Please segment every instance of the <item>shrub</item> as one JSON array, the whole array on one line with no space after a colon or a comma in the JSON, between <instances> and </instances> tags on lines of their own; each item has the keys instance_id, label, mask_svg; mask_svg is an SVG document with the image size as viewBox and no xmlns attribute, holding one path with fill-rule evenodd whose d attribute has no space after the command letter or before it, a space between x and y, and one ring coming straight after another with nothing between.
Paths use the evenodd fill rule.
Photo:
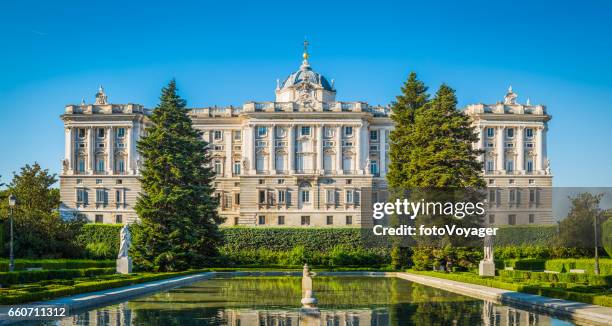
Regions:
<instances>
[{"instance_id":1,"label":"shrub","mask_svg":"<svg viewBox=\"0 0 612 326\"><path fill-rule=\"evenodd\" d=\"M80 233L77 238L77 242L85 249L86 257L94 259L115 259L119 249L119 236L122 225L120 224L105 224L91 223L83 226Z\"/></svg>"},{"instance_id":2,"label":"shrub","mask_svg":"<svg viewBox=\"0 0 612 326\"><path fill-rule=\"evenodd\" d=\"M559 259L547 260L545 266L547 270L561 272L569 272L570 269L582 269L587 273L594 274L594 259L590 258L588 259ZM599 259L600 274L605 275L612 275L612 259Z\"/></svg>"},{"instance_id":3,"label":"shrub","mask_svg":"<svg viewBox=\"0 0 612 326\"><path fill-rule=\"evenodd\" d=\"M602 246L605 250L608 255L608 256L612 257L612 218L608 218L602 225L602 239L601 237L602 242Z\"/></svg>"},{"instance_id":4,"label":"shrub","mask_svg":"<svg viewBox=\"0 0 612 326\"><path fill-rule=\"evenodd\" d=\"M532 226L503 226L499 228L497 234L494 238L496 247L511 246L537 246L544 247L551 246L554 242L557 232L557 225L534 225Z\"/></svg>"},{"instance_id":5,"label":"shrub","mask_svg":"<svg viewBox=\"0 0 612 326\"><path fill-rule=\"evenodd\" d=\"M15 262L15 270L22 270L28 268L40 268L48 270L63 269L79 269L92 268L115 267L115 261L109 260L89 260L67 259L51 259L37 260L17 259ZM0 271L8 271L9 260L0 260Z\"/></svg>"},{"instance_id":6,"label":"shrub","mask_svg":"<svg viewBox=\"0 0 612 326\"><path fill-rule=\"evenodd\" d=\"M6 272L0 272L0 283L4 288L8 285L17 284L39 282L44 280L61 279L71 279L81 277L86 277L111 274L115 273L115 268L91 268L87 269L70 269L48 270L28 271Z\"/></svg>"},{"instance_id":7,"label":"shrub","mask_svg":"<svg viewBox=\"0 0 612 326\"><path fill-rule=\"evenodd\" d=\"M526 280L530 280L557 283L563 283L584 284L594 286L612 286L612 275L605 276L589 274L573 273L553 273L539 272L515 270L500 270L498 272L500 277L504 278Z\"/></svg>"}]
</instances>

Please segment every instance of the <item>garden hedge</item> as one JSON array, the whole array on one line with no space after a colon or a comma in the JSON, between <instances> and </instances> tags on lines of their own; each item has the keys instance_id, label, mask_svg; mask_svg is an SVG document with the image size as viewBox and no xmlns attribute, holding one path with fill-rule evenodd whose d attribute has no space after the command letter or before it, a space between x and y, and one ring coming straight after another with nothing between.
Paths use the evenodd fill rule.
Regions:
<instances>
[{"instance_id":1,"label":"garden hedge","mask_svg":"<svg viewBox=\"0 0 612 326\"><path fill-rule=\"evenodd\" d=\"M495 246L520 246L524 245L531 246L550 246L553 244L557 231L557 225L528 225L526 226L500 226L496 237L494 238Z\"/></svg>"},{"instance_id":2,"label":"garden hedge","mask_svg":"<svg viewBox=\"0 0 612 326\"><path fill-rule=\"evenodd\" d=\"M65 279L70 279L82 277L89 277L99 275L106 275L113 274L116 272L115 268L89 268L87 269L69 269L49 270L27 271L5 272L0 272L0 285L3 287L14 284L20 284L37 282L46 280Z\"/></svg>"},{"instance_id":3,"label":"garden hedge","mask_svg":"<svg viewBox=\"0 0 612 326\"><path fill-rule=\"evenodd\" d=\"M528 281L529 280L547 282L555 283L560 282L566 283L583 284L593 286L612 286L612 275L598 275L582 273L555 273L539 272L516 270L499 270L498 273L502 278L507 278L511 279Z\"/></svg>"},{"instance_id":4,"label":"garden hedge","mask_svg":"<svg viewBox=\"0 0 612 326\"><path fill-rule=\"evenodd\" d=\"M113 267L117 264L112 260L91 260L69 259L17 259L15 262L15 270L23 270L29 268L41 268L46 270L69 269L100 268ZM0 272L8 272L9 260L4 259L0 261Z\"/></svg>"},{"instance_id":5,"label":"garden hedge","mask_svg":"<svg viewBox=\"0 0 612 326\"><path fill-rule=\"evenodd\" d=\"M97 259L112 259L116 258L119 248L119 241L120 231L123 225L121 224L110 224L90 223L83 226L79 235L76 240L84 249L88 258Z\"/></svg>"},{"instance_id":6,"label":"garden hedge","mask_svg":"<svg viewBox=\"0 0 612 326\"><path fill-rule=\"evenodd\" d=\"M563 272L569 272L570 269L580 269L585 270L586 273L593 274L594 272L594 258L589 258L587 259L560 259L546 260L545 266L546 270L552 271ZM599 260L599 267L601 275L612 275L612 259L605 258Z\"/></svg>"}]
</instances>

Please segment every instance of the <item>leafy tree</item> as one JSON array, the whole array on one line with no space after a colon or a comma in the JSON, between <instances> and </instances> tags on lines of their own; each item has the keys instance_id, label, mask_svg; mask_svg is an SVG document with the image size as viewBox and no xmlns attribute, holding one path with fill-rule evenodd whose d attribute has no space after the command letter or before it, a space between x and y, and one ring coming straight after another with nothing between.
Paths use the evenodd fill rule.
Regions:
<instances>
[{"instance_id":1,"label":"leafy tree","mask_svg":"<svg viewBox=\"0 0 612 326\"><path fill-rule=\"evenodd\" d=\"M602 241L601 243L609 257L612 257L612 217L607 217L607 219L602 225ZM609 210L607 214L608 216L612 215L612 210Z\"/></svg>"},{"instance_id":2,"label":"leafy tree","mask_svg":"<svg viewBox=\"0 0 612 326\"><path fill-rule=\"evenodd\" d=\"M153 124L137 146L144 159L141 181L143 191L135 207L141 222L133 226L134 236L132 255L135 265L144 270L165 271L175 271L204 266L213 257L217 255L217 248L222 238L217 226L222 220L217 213L218 201L213 196L214 189L211 185L215 174L210 167L210 157L206 142L202 140L201 133L193 128L191 119L187 116L186 102L177 93L176 83L173 79L162 91L159 104L152 113L151 118Z\"/></svg>"},{"instance_id":3,"label":"leafy tree","mask_svg":"<svg viewBox=\"0 0 612 326\"><path fill-rule=\"evenodd\" d=\"M571 207L566 218L561 221L559 225L558 245L563 247L578 248L592 248L595 246L594 237L594 223L597 223L598 232L601 234L602 230L602 225L606 218L604 212L599 206L603 194L581 193L574 197L570 197Z\"/></svg>"},{"instance_id":4,"label":"leafy tree","mask_svg":"<svg viewBox=\"0 0 612 326\"><path fill-rule=\"evenodd\" d=\"M0 194L0 209L2 216L8 218L8 195L13 194L17 199L17 204L13 211L14 225L14 248L16 257L23 258L56 257L75 257L80 255L80 250L73 240L84 222L79 219L67 221L61 219L57 210L60 202L59 190L51 187L57 182L56 175L49 173L48 169L42 169L38 163L22 167L19 174L15 173L13 178L7 189ZM9 224L7 220L4 224L5 241L9 240ZM8 254L8 243L4 243L3 251Z\"/></svg>"}]
</instances>

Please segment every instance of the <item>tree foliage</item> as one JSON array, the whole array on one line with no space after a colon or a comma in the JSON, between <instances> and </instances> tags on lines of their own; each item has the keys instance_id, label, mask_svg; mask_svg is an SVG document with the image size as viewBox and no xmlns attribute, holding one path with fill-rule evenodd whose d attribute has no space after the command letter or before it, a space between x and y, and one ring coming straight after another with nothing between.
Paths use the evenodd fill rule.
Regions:
<instances>
[{"instance_id":1,"label":"tree foliage","mask_svg":"<svg viewBox=\"0 0 612 326\"><path fill-rule=\"evenodd\" d=\"M173 79L162 91L159 104L152 113L151 118L153 125L147 129L148 134L142 138L137 147L144 160L141 179L143 193L138 199L135 207L141 222L131 228L134 234L134 244L132 248L132 256L136 265L143 270L166 271L175 271L204 266L217 252L217 247L222 239L217 227L222 221L217 212L218 201L213 196L214 190L212 186L214 175L210 167L210 157L206 142L202 140L202 133L192 128L192 121L187 114L186 103L177 93L176 83Z\"/></svg>"},{"instance_id":2,"label":"tree foliage","mask_svg":"<svg viewBox=\"0 0 612 326\"><path fill-rule=\"evenodd\" d=\"M80 255L80 250L73 240L85 221L77 219L67 221L61 219L57 211L60 201L59 190L51 187L57 182L56 175L49 173L48 169L43 169L37 162L32 165L26 165L21 168L20 172L15 174L7 189L0 194L0 209L3 218L7 219L4 224L5 243L3 245L3 252L8 254L9 228L8 218L9 212L8 197L11 193L17 198L17 205L13 208L14 225L14 246L15 256L21 258L45 258L74 257Z\"/></svg>"},{"instance_id":3,"label":"tree foliage","mask_svg":"<svg viewBox=\"0 0 612 326\"><path fill-rule=\"evenodd\" d=\"M599 206L602 194L581 193L574 197L570 197L571 207L566 218L560 222L559 227L558 245L565 247L586 248L591 248L595 247L594 234L596 225L599 234L601 235L602 225L605 220L604 212ZM601 247L601 241L597 244Z\"/></svg>"}]
</instances>

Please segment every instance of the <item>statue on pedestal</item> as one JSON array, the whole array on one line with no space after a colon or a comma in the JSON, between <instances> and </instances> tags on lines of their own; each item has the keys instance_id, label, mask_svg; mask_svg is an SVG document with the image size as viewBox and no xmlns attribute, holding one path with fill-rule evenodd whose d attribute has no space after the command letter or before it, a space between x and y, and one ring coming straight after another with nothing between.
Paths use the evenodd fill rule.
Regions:
<instances>
[{"instance_id":1,"label":"statue on pedestal","mask_svg":"<svg viewBox=\"0 0 612 326\"><path fill-rule=\"evenodd\" d=\"M131 235L129 229L128 224L125 224L122 228L120 232L120 246L117 261L117 265L116 269L118 273L127 274L131 273L132 267L132 262L129 256L129 248L131 244Z\"/></svg>"},{"instance_id":2,"label":"statue on pedestal","mask_svg":"<svg viewBox=\"0 0 612 326\"><path fill-rule=\"evenodd\" d=\"M480 261L479 266L479 276L495 276L494 252L493 247L493 238L489 235L484 236L484 258Z\"/></svg>"}]
</instances>

